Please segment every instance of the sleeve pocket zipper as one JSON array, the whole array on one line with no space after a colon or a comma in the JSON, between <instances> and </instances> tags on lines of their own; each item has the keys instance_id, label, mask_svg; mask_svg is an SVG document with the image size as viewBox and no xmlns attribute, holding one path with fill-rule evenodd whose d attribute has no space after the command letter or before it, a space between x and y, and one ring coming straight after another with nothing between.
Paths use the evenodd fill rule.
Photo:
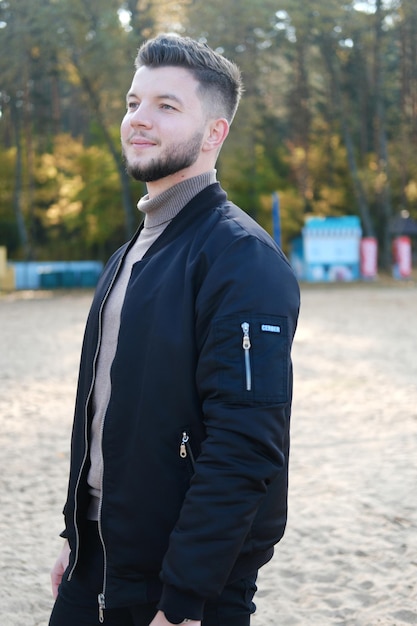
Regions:
<instances>
[{"instance_id":1,"label":"sleeve pocket zipper","mask_svg":"<svg viewBox=\"0 0 417 626\"><path fill-rule=\"evenodd\" d=\"M252 387L252 378L250 357L250 353L251 345L249 331L250 326L248 322L242 322L241 326L243 333L243 341L242 345L244 352L245 367L246 381L246 391L251 391Z\"/></svg>"}]
</instances>

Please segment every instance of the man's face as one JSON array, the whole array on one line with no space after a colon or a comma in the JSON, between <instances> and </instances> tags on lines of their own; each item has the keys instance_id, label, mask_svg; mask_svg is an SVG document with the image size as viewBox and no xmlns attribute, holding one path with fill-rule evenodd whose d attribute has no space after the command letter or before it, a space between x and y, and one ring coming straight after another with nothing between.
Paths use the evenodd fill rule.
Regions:
<instances>
[{"instance_id":1,"label":"man's face","mask_svg":"<svg viewBox=\"0 0 417 626\"><path fill-rule=\"evenodd\" d=\"M198 83L189 72L181 68L173 67L148 68L143 66L136 71L127 98L127 112L121 123L121 137L123 153L128 171L135 179L147 182L152 182L181 173L183 178L199 173L198 166L207 124L201 101L197 94Z\"/></svg>"}]
</instances>

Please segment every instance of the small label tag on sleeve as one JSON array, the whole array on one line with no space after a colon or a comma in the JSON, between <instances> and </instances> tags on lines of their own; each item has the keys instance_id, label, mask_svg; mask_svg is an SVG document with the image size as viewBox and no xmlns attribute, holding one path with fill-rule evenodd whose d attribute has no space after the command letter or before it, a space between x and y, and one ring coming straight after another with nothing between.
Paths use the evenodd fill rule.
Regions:
<instances>
[{"instance_id":1,"label":"small label tag on sleeve","mask_svg":"<svg viewBox=\"0 0 417 626\"><path fill-rule=\"evenodd\" d=\"M266 332L277 333L281 333L281 328L280 326L267 324L262 324L261 327L261 331Z\"/></svg>"}]
</instances>

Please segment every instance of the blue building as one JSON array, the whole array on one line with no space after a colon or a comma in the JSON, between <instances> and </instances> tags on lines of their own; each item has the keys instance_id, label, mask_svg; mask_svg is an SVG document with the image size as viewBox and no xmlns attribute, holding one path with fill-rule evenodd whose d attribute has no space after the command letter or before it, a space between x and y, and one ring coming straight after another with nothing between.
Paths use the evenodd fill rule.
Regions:
<instances>
[{"instance_id":1,"label":"blue building","mask_svg":"<svg viewBox=\"0 0 417 626\"><path fill-rule=\"evenodd\" d=\"M355 216L344 216L340 217L313 217L307 218L301 236L292 242L291 257L291 263L299 279L311 282L326 282L359 280L360 276L360 244L362 232L359 218Z\"/></svg>"},{"instance_id":2,"label":"blue building","mask_svg":"<svg viewBox=\"0 0 417 626\"><path fill-rule=\"evenodd\" d=\"M9 265L12 269L14 274L13 288L17 290L55 289L58 288L76 288L85 287L90 288L95 287L104 265L98 261L52 261L50 262L10 262Z\"/></svg>"}]
</instances>

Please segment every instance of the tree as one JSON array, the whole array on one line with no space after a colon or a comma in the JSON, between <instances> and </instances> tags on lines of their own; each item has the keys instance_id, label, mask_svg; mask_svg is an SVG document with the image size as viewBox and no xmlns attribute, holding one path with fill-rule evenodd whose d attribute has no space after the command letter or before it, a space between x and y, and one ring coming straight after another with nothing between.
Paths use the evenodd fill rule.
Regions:
<instances>
[{"instance_id":1,"label":"tree","mask_svg":"<svg viewBox=\"0 0 417 626\"><path fill-rule=\"evenodd\" d=\"M222 151L219 162L222 179L229 190L232 198L247 209L250 214L258 216L261 194L276 189L279 178L273 171L271 165L277 159L278 125L264 124L266 117L272 118L268 111L271 98L270 89L270 69L274 65L273 44L278 32L274 29L276 5L272 0L263 0L255 3L251 0L243 0L239 3L214 0L209 3L198 0L194 0L188 11L184 29L187 34L207 43L238 64L242 72L244 81L244 95L235 120L233 130ZM272 153L267 153L264 148L272 143L274 136L275 142Z\"/></svg>"},{"instance_id":2,"label":"tree","mask_svg":"<svg viewBox=\"0 0 417 626\"><path fill-rule=\"evenodd\" d=\"M347 162L353 186L355 196L365 236L374 236L374 230L367 197L361 178L357 160L358 149L355 147L348 109L350 103L346 104L346 97L343 92L341 75L343 66L338 57L343 53L343 49L340 45L341 29L336 21L331 24L332 29L325 22L323 30L317 32L317 42L323 58L325 68L328 74L330 87L329 92L331 98L327 108L334 111L332 116L337 120L346 151Z\"/></svg>"},{"instance_id":3,"label":"tree","mask_svg":"<svg viewBox=\"0 0 417 626\"><path fill-rule=\"evenodd\" d=\"M397 29L397 37L400 51L398 68L400 89L400 99L399 108L400 112L399 139L398 151L399 155L399 174L401 182L401 192L399 200L400 207L412 211L417 205L417 165L414 157L417 151L417 4L412 0L403 0L399 9L399 17Z\"/></svg>"},{"instance_id":4,"label":"tree","mask_svg":"<svg viewBox=\"0 0 417 626\"><path fill-rule=\"evenodd\" d=\"M32 4L28 0L24 0L18 5L11 5L3 0L0 4L0 19L3 25L2 32L2 42L3 50L8 50L8 55L0 54L0 73L2 77L1 95L2 99L2 112L10 123L11 133L7 130L7 140L16 146L14 181L13 204L19 241L25 259L32 257L32 244L30 234L30 224L33 213L33 149L32 127L33 103L32 95L33 75L37 58L38 42L38 20L34 13Z\"/></svg>"},{"instance_id":5,"label":"tree","mask_svg":"<svg viewBox=\"0 0 417 626\"><path fill-rule=\"evenodd\" d=\"M63 44L60 50L61 59L70 79L79 84L86 98L97 125L100 129L105 143L112 157L119 176L125 219L126 236L130 237L134 230L134 213L129 180L120 155L119 141L115 139L111 127L119 117L122 106L122 98L128 86L128 70L125 63L125 55L126 35L119 20L117 11L120 7L118 0L91 0L87 3L83 0L75 0L70 3L63 3L59 17L61 21L60 31Z\"/></svg>"}]
</instances>

